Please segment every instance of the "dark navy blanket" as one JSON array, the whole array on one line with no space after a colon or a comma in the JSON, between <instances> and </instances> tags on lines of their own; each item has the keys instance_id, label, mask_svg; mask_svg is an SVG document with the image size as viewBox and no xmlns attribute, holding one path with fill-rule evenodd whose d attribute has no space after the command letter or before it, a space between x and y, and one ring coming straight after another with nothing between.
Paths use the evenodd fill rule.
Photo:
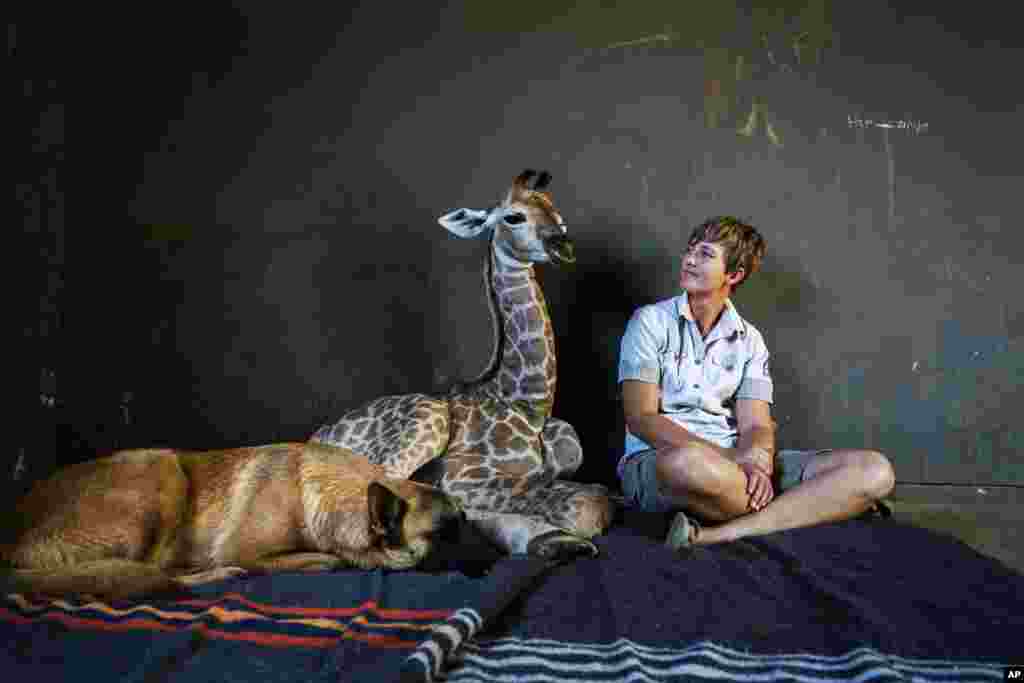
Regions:
<instances>
[{"instance_id":1,"label":"dark navy blanket","mask_svg":"<svg viewBox=\"0 0 1024 683\"><path fill-rule=\"evenodd\" d=\"M201 588L198 599L103 603L69 600L39 600L16 594L0 598L0 666L16 680L223 681L410 680L489 681L850 680L1002 680L1003 666L1024 661L1024 576L952 539L890 520L855 520L672 555L660 544L658 528L632 517L598 541L602 556L549 570L536 559L504 558L482 579L451 573L345 571L238 578Z\"/></svg>"},{"instance_id":2,"label":"dark navy blanket","mask_svg":"<svg viewBox=\"0 0 1024 683\"><path fill-rule=\"evenodd\" d=\"M734 680L1002 680L1004 665L1024 662L1024 576L951 538L891 520L859 520L790 531L674 555L657 543L665 531L638 524L617 527L598 542L602 556L553 570L537 588L510 606L487 632L463 649L449 681L551 680L630 681L719 679Z\"/></svg>"}]
</instances>

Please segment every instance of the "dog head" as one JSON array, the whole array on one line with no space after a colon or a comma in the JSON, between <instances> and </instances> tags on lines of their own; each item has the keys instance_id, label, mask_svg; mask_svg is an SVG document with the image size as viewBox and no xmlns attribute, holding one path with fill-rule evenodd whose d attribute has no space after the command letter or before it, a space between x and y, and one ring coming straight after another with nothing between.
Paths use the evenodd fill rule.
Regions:
<instances>
[{"instance_id":1,"label":"dog head","mask_svg":"<svg viewBox=\"0 0 1024 683\"><path fill-rule=\"evenodd\" d=\"M397 569L417 568L423 571L458 571L470 576L484 575L500 556L500 552L468 521L458 502L435 487L406 480L389 480L386 485L378 481L371 482L367 488L370 530L376 541L390 559L387 566Z\"/></svg>"}]
</instances>

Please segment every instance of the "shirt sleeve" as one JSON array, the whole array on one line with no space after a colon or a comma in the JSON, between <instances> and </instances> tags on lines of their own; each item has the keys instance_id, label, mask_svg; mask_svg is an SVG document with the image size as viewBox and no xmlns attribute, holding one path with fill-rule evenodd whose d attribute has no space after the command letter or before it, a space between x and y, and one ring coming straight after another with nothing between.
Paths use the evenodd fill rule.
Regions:
<instances>
[{"instance_id":1,"label":"shirt sleeve","mask_svg":"<svg viewBox=\"0 0 1024 683\"><path fill-rule=\"evenodd\" d=\"M621 342L618 370L618 383L628 380L636 380L656 384L660 383L661 373L658 350L663 341L664 334L657 322L656 317L657 311L651 306L643 306L635 311L628 323Z\"/></svg>"},{"instance_id":2,"label":"shirt sleeve","mask_svg":"<svg viewBox=\"0 0 1024 683\"><path fill-rule=\"evenodd\" d=\"M770 354L761 335L755 332L751 336L751 355L745 366L741 382L736 393L736 399L750 399L766 401L771 403L773 399L773 384L770 372Z\"/></svg>"}]
</instances>

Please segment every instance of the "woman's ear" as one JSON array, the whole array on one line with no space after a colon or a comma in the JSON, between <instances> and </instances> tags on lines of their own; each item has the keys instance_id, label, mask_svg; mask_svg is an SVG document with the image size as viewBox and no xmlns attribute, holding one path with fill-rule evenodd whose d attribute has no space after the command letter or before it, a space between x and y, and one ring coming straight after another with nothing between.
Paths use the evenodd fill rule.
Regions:
<instances>
[{"instance_id":1,"label":"woman's ear","mask_svg":"<svg viewBox=\"0 0 1024 683\"><path fill-rule=\"evenodd\" d=\"M745 269L741 266L731 273L728 273L726 277L727 280L733 288L745 279L746 275Z\"/></svg>"}]
</instances>

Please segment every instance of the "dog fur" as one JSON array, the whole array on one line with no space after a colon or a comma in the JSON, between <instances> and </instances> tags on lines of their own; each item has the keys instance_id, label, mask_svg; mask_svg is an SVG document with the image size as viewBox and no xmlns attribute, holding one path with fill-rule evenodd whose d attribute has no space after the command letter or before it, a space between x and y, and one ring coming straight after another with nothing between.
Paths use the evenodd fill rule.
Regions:
<instances>
[{"instance_id":1,"label":"dog fur","mask_svg":"<svg viewBox=\"0 0 1024 683\"><path fill-rule=\"evenodd\" d=\"M386 478L383 468L350 451L317 443L283 443L254 447L201 452L160 449L129 450L65 468L35 485L16 505L14 527L0 543L0 559L8 568L6 579L17 592L48 594L79 593L117 598L164 591L183 592L189 586L248 572L329 570L339 567L408 569L417 566L444 543L457 539L466 517L456 502L438 489L412 481Z\"/></svg>"}]
</instances>

